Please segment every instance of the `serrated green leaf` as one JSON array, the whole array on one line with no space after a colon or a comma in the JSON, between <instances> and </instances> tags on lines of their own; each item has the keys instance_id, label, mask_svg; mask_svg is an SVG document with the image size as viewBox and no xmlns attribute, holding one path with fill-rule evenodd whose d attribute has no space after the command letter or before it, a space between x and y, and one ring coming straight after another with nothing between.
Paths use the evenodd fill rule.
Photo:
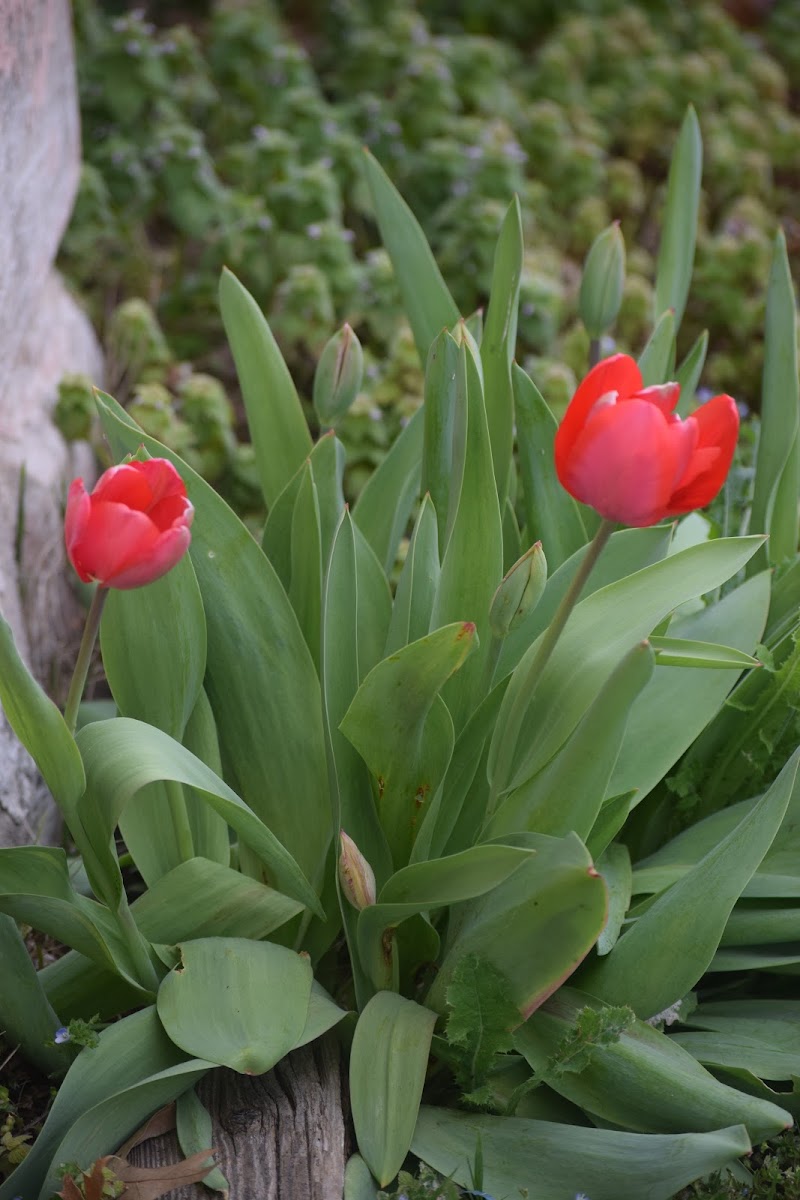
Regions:
<instances>
[{"instance_id":1,"label":"serrated green leaf","mask_svg":"<svg viewBox=\"0 0 800 1200\"><path fill-rule=\"evenodd\" d=\"M456 1078L463 1091L472 1091L484 1082L497 1056L510 1050L513 1044L512 1032L519 1020L518 1010L510 998L510 988L508 982L492 963L475 955L467 955L457 965L446 993L448 1009L446 1035L451 1047L458 1047Z\"/></svg>"}]
</instances>

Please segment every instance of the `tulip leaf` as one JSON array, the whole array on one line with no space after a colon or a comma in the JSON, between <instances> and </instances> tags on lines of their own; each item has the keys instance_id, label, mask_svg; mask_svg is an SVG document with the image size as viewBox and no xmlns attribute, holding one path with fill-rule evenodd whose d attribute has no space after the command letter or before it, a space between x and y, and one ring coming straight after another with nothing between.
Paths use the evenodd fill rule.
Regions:
<instances>
[{"instance_id":1,"label":"tulip leaf","mask_svg":"<svg viewBox=\"0 0 800 1200\"><path fill-rule=\"evenodd\" d=\"M415 1126L427 1068L431 1039L436 1019L435 1013L392 992L379 992L370 1001L359 1017L352 1043L349 1074L352 1112L359 1152L382 1187L395 1177L409 1150Z\"/></svg>"},{"instance_id":2,"label":"tulip leaf","mask_svg":"<svg viewBox=\"0 0 800 1200\"><path fill-rule=\"evenodd\" d=\"M501 883L532 855L528 849L499 845L480 845L447 857L407 866L394 874L380 892L377 903L362 909L358 919L358 949L362 964L369 973L376 988L392 983L391 964L388 960L385 934L416 914L431 911L480 896Z\"/></svg>"},{"instance_id":3,"label":"tulip leaf","mask_svg":"<svg viewBox=\"0 0 800 1200\"><path fill-rule=\"evenodd\" d=\"M359 1154L354 1154L348 1159L345 1170L343 1200L376 1200L378 1186L368 1166Z\"/></svg>"},{"instance_id":4,"label":"tulip leaf","mask_svg":"<svg viewBox=\"0 0 800 1200\"><path fill-rule=\"evenodd\" d=\"M754 1144L774 1136L791 1123L791 1116L776 1105L749 1096L716 1080L677 1041L638 1019L611 1045L593 1046L589 1063L579 1072L559 1071L551 1066L562 1040L575 1030L578 1014L586 1007L602 1015L604 1003L570 987L563 987L515 1034L515 1044L536 1074L561 1095L585 1111L626 1130L645 1133L710 1132L732 1123L745 1125Z\"/></svg>"},{"instance_id":5,"label":"tulip leaf","mask_svg":"<svg viewBox=\"0 0 800 1200\"><path fill-rule=\"evenodd\" d=\"M318 677L292 608L271 564L245 527L212 488L175 455L132 425L112 399L100 394L98 407L105 432L118 456L134 451L142 442L151 454L166 457L178 466L196 511L190 552L206 611L208 649L205 686L215 719L220 750L227 774L246 803L292 854L306 876L315 882L320 877L330 839L327 774Z\"/></svg>"},{"instance_id":6,"label":"tulip leaf","mask_svg":"<svg viewBox=\"0 0 800 1200\"><path fill-rule=\"evenodd\" d=\"M419 490L423 437L424 407L416 412L364 486L353 510L353 519L388 574L393 570L398 548Z\"/></svg>"},{"instance_id":7,"label":"tulip leaf","mask_svg":"<svg viewBox=\"0 0 800 1200\"><path fill-rule=\"evenodd\" d=\"M586 842L587 848L594 860L598 860L622 828L632 807L636 793L632 790L624 793L613 795L604 801Z\"/></svg>"},{"instance_id":8,"label":"tulip leaf","mask_svg":"<svg viewBox=\"0 0 800 1200\"><path fill-rule=\"evenodd\" d=\"M65 818L75 841L82 848L81 831L75 815L75 806L85 787L85 776L79 752L59 710L32 676L19 655L10 626L0 616L0 699L6 718L22 744L34 760Z\"/></svg>"},{"instance_id":9,"label":"tulip leaf","mask_svg":"<svg viewBox=\"0 0 800 1200\"><path fill-rule=\"evenodd\" d=\"M193 1155L209 1149L213 1144L213 1125L211 1115L200 1100L193 1086L182 1093L177 1099L175 1108L176 1134L181 1153L187 1159ZM223 1193L224 1200L228 1200L229 1192L229 1183L218 1167L213 1167L202 1181L207 1188Z\"/></svg>"},{"instance_id":10,"label":"tulip leaf","mask_svg":"<svg viewBox=\"0 0 800 1200\"><path fill-rule=\"evenodd\" d=\"M321 544L323 563L327 563L334 534L344 506L342 487L345 453L343 444L330 432L321 437L314 446L308 459L319 499ZM298 491L307 465L303 463L285 486L270 509L262 536L262 546L288 595L291 580L292 526Z\"/></svg>"},{"instance_id":11,"label":"tulip leaf","mask_svg":"<svg viewBox=\"0 0 800 1200\"><path fill-rule=\"evenodd\" d=\"M291 533L291 580L288 594L316 669L319 670L322 569L322 560L319 501L310 463L308 461L302 470L301 480L294 506Z\"/></svg>"},{"instance_id":12,"label":"tulip leaf","mask_svg":"<svg viewBox=\"0 0 800 1200\"><path fill-rule=\"evenodd\" d=\"M114 909L124 896L121 874L111 846L113 832L125 807L142 787L156 780L171 780L192 786L226 821L261 860L282 891L306 905L319 915L323 915L316 894L291 855L256 815L214 772L182 746L154 727L126 718L94 723L79 731L78 740L87 773L87 790L80 803L80 812L101 868L92 885Z\"/></svg>"},{"instance_id":13,"label":"tulip leaf","mask_svg":"<svg viewBox=\"0 0 800 1200\"><path fill-rule=\"evenodd\" d=\"M535 1200L561 1200L583 1193L597 1200L669 1200L684 1186L699 1177L723 1169L731 1159L750 1151L750 1141L742 1124L708 1133L685 1133L673 1135L646 1135L514 1117L480 1115L422 1106L412 1142L412 1152L440 1173L465 1187L472 1186L471 1169L479 1141L483 1153L483 1188L495 1197L512 1196L535 1183Z\"/></svg>"},{"instance_id":14,"label":"tulip leaf","mask_svg":"<svg viewBox=\"0 0 800 1200\"><path fill-rule=\"evenodd\" d=\"M572 973L598 938L606 919L606 889L584 846L574 834L558 839L529 833L524 845L539 852L520 865L506 880L484 896L453 910L450 917L455 933L425 1002L441 1013L444 1009L446 993L456 965L469 953L489 960L509 981L511 997L525 1019Z\"/></svg>"},{"instance_id":15,"label":"tulip leaf","mask_svg":"<svg viewBox=\"0 0 800 1200\"><path fill-rule=\"evenodd\" d=\"M693 668L726 669L735 669L740 672L745 668L760 667L760 660L735 648L714 643L666 636L651 636L650 643L655 652L657 665Z\"/></svg>"},{"instance_id":16,"label":"tulip leaf","mask_svg":"<svg viewBox=\"0 0 800 1200\"><path fill-rule=\"evenodd\" d=\"M798 467L800 452L798 438L798 410L800 406L796 328L796 303L784 233L780 231L776 236L766 300L764 363L761 402L761 428L756 459L756 469L750 523L750 530L769 534L769 542L749 567L749 573L780 562L795 555L798 541Z\"/></svg>"},{"instance_id":17,"label":"tulip leaf","mask_svg":"<svg viewBox=\"0 0 800 1200\"><path fill-rule=\"evenodd\" d=\"M470 350L462 344L459 370L466 376L467 417L464 469L457 510L443 558L431 623L433 629L456 620L468 620L477 627L477 653L443 692L456 732L460 731L478 702L490 642L488 620L491 599L502 577L502 524L494 476L484 400L477 368Z\"/></svg>"},{"instance_id":18,"label":"tulip leaf","mask_svg":"<svg viewBox=\"0 0 800 1200\"><path fill-rule=\"evenodd\" d=\"M438 694L445 682L472 650L476 639L474 624L451 624L409 645L377 665L361 685L341 723L341 731L357 749L377 781L379 818L390 845L396 867L405 865L425 811L447 769L453 745L452 721Z\"/></svg>"},{"instance_id":19,"label":"tulip leaf","mask_svg":"<svg viewBox=\"0 0 800 1200\"><path fill-rule=\"evenodd\" d=\"M631 709L653 673L654 655L647 642L642 642L629 651L600 690L572 734L561 749L542 770L509 794L489 821L486 836L496 837L522 829L561 837L573 830L583 839L587 838L596 821L619 750Z\"/></svg>"},{"instance_id":20,"label":"tulip leaf","mask_svg":"<svg viewBox=\"0 0 800 1200\"><path fill-rule=\"evenodd\" d=\"M226 866L230 863L230 842L228 826L223 818L189 788L183 788L195 855ZM187 724L182 742L192 754L206 764L218 777L223 775L215 720L205 690L201 688L197 701Z\"/></svg>"},{"instance_id":21,"label":"tulip leaf","mask_svg":"<svg viewBox=\"0 0 800 1200\"><path fill-rule=\"evenodd\" d=\"M451 327L459 320L459 312L448 290L417 220L376 159L365 149L364 165L381 239L391 259L404 307L410 323L421 362L425 365L431 344L442 329Z\"/></svg>"},{"instance_id":22,"label":"tulip leaf","mask_svg":"<svg viewBox=\"0 0 800 1200\"><path fill-rule=\"evenodd\" d=\"M437 517L430 496L426 495L421 505L404 564L397 585L385 651L387 656L424 636L430 628L432 612L440 574Z\"/></svg>"},{"instance_id":23,"label":"tulip leaf","mask_svg":"<svg viewBox=\"0 0 800 1200\"><path fill-rule=\"evenodd\" d=\"M696 391L704 368L707 352L709 339L708 330L703 330L696 340L680 365L676 369L675 378L681 388L677 410L682 417L686 417L692 409Z\"/></svg>"},{"instance_id":24,"label":"tulip leaf","mask_svg":"<svg viewBox=\"0 0 800 1200\"><path fill-rule=\"evenodd\" d=\"M134 1088L150 1077L166 1076L173 1069L187 1066L186 1057L168 1038L157 1017L155 1007L151 1006L121 1019L100 1033L98 1047L84 1049L74 1061L59 1088L44 1124L27 1156L0 1188L0 1200L11 1200L16 1196L49 1198L59 1185L53 1176L50 1191L43 1186L50 1171L68 1159L56 1157L59 1146L83 1115ZM117 1139L100 1140L91 1156L80 1158L85 1163L115 1148L160 1103L157 1099L151 1106L140 1109ZM181 1077L180 1092L190 1082Z\"/></svg>"},{"instance_id":25,"label":"tulip leaf","mask_svg":"<svg viewBox=\"0 0 800 1200\"><path fill-rule=\"evenodd\" d=\"M579 509L572 497L563 489L556 475L553 450L557 424L545 400L531 379L516 363L511 367L518 442L519 466L523 489L524 508L528 542L541 541L552 572L586 543L587 537Z\"/></svg>"},{"instance_id":26,"label":"tulip leaf","mask_svg":"<svg viewBox=\"0 0 800 1200\"><path fill-rule=\"evenodd\" d=\"M587 965L581 976L580 987L611 1004L630 1003L639 1016L647 1018L661 1012L690 991L710 965L733 906L764 857L780 827L795 787L800 752L795 753L770 789L725 838L643 913L619 940L610 954ZM681 944L680 957L663 955L664 945Z\"/></svg>"},{"instance_id":27,"label":"tulip leaf","mask_svg":"<svg viewBox=\"0 0 800 1200\"><path fill-rule=\"evenodd\" d=\"M462 477L454 478L454 440L456 436L457 417L459 426L463 423L462 407L466 404L464 380L459 377L459 363L461 352L455 338L444 328L431 344L426 366L423 414L424 425L421 491L430 495L437 518L439 545L445 547L455 508L451 501L452 496L459 497Z\"/></svg>"},{"instance_id":28,"label":"tulip leaf","mask_svg":"<svg viewBox=\"0 0 800 1200\"><path fill-rule=\"evenodd\" d=\"M619 660L634 645L648 636L671 611L687 600L707 592L735 574L761 545L760 537L716 540L681 552L591 594L577 606L528 703L510 777L494 781L498 793L529 778L548 761L565 740ZM511 706L519 703L517 696L527 685L528 667L539 646L538 639L522 658L508 686L498 720L489 761L490 778L494 776L499 739Z\"/></svg>"},{"instance_id":29,"label":"tulip leaf","mask_svg":"<svg viewBox=\"0 0 800 1200\"><path fill-rule=\"evenodd\" d=\"M519 294L524 252L521 211L518 197L514 196L504 218L496 247L489 303L480 348L483 369L487 419L492 451L493 465L501 507L507 495L513 448L514 402L511 378L511 365L515 350Z\"/></svg>"},{"instance_id":30,"label":"tulip leaf","mask_svg":"<svg viewBox=\"0 0 800 1200\"><path fill-rule=\"evenodd\" d=\"M630 907L632 884L632 873L629 849L623 843L615 843L608 846L599 857L596 865L606 884L609 896L608 915L606 925L597 941L597 954L602 956L610 952L616 943L622 930L626 914Z\"/></svg>"},{"instance_id":31,"label":"tulip leaf","mask_svg":"<svg viewBox=\"0 0 800 1200\"><path fill-rule=\"evenodd\" d=\"M195 1054L201 1047L207 1060L245 1074L264 1074L293 1049L302 1036L309 1007L312 973L308 957L271 942L217 936L187 941L179 946L180 965L162 981L157 1000L158 1016L171 1040L188 1054Z\"/></svg>"},{"instance_id":32,"label":"tulip leaf","mask_svg":"<svg viewBox=\"0 0 800 1200\"><path fill-rule=\"evenodd\" d=\"M655 295L657 320L667 310L673 310L676 329L680 327L689 291L694 261L701 187L703 148L699 123L694 108L689 105L673 154L668 179L667 196L657 265ZM660 378L652 382L664 382Z\"/></svg>"},{"instance_id":33,"label":"tulip leaf","mask_svg":"<svg viewBox=\"0 0 800 1200\"><path fill-rule=\"evenodd\" d=\"M254 448L261 486L267 506L271 506L311 450L311 438L293 382L267 322L257 303L232 272L224 268L220 279L219 296L221 314L234 359L244 401L251 440Z\"/></svg>"},{"instance_id":34,"label":"tulip leaf","mask_svg":"<svg viewBox=\"0 0 800 1200\"><path fill-rule=\"evenodd\" d=\"M675 318L671 309L666 309L659 318L655 327L639 358L639 366L645 386L660 384L668 381L674 369L675 343Z\"/></svg>"},{"instance_id":35,"label":"tulip leaf","mask_svg":"<svg viewBox=\"0 0 800 1200\"><path fill-rule=\"evenodd\" d=\"M31 1063L44 1075L63 1075L70 1062L69 1050L65 1046L48 1045L61 1022L49 1001L17 924L10 916L0 913L0 959L4 967L0 975L0 1027L7 1045L19 1048L24 1058ZM3 899L0 895L0 907Z\"/></svg>"},{"instance_id":36,"label":"tulip leaf","mask_svg":"<svg viewBox=\"0 0 800 1200\"><path fill-rule=\"evenodd\" d=\"M392 613L392 595L385 572L372 548L357 524L353 523L356 571L359 599L358 644L360 676L362 680L383 657Z\"/></svg>"}]
</instances>

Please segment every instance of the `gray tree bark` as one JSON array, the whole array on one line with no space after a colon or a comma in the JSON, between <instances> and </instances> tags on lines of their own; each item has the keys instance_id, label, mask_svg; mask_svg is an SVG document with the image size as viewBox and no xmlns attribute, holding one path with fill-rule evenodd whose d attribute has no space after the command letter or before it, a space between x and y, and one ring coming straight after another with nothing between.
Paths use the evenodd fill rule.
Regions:
<instances>
[{"instance_id":1,"label":"gray tree bark","mask_svg":"<svg viewBox=\"0 0 800 1200\"><path fill-rule=\"evenodd\" d=\"M261 1076L245 1076L223 1068L212 1072L201 1081L197 1092L213 1117L213 1142L217 1163L230 1184L230 1200L342 1200L347 1136L338 1044L333 1037L319 1040L290 1054L273 1071ZM152 1168L181 1158L175 1132L143 1143L130 1153L131 1163ZM201 1184L193 1184L170 1192L170 1200L207 1200L212 1194Z\"/></svg>"},{"instance_id":2,"label":"gray tree bark","mask_svg":"<svg viewBox=\"0 0 800 1200\"><path fill-rule=\"evenodd\" d=\"M80 370L102 381L102 356L89 323L67 292L52 265L74 201L80 166L79 123L69 0L0 0L0 263L0 518L0 611L12 628L18 649L46 688L51 691L64 672L80 617L65 570L61 526L63 498L69 478L92 466L90 458L70 451L49 419L61 375ZM0 713L0 846L52 840L58 829L56 810L30 759Z\"/></svg>"}]
</instances>

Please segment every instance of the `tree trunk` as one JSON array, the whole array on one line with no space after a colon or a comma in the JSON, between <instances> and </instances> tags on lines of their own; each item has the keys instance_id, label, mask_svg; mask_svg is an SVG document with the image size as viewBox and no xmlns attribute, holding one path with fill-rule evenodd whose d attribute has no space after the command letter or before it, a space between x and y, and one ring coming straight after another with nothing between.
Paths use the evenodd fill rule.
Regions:
<instances>
[{"instance_id":1,"label":"tree trunk","mask_svg":"<svg viewBox=\"0 0 800 1200\"><path fill-rule=\"evenodd\" d=\"M339 1049L335 1037L325 1037L292 1053L271 1071L261 1076L243 1076L227 1069L213 1070L201 1082L197 1091L213 1118L213 1144L218 1165L229 1182L231 1200L342 1200L347 1137ZM151 1167L177 1161L181 1157L175 1132L143 1143L130 1153L131 1163ZM208 1200L213 1194L198 1183L169 1192L169 1200Z\"/></svg>"},{"instance_id":2,"label":"tree trunk","mask_svg":"<svg viewBox=\"0 0 800 1200\"><path fill-rule=\"evenodd\" d=\"M88 321L69 296L52 266L74 200L80 167L79 119L68 0L0 0L0 175L3 201L0 211L0 451L0 611L11 626L19 650L48 691L58 685L80 617L64 568L61 516L66 483L71 475L92 468L88 450L82 458L68 449L49 419L61 375L71 371L84 371L100 382L103 373L100 351ZM58 828L55 809L31 761L0 713L0 846L51 840Z\"/></svg>"}]
</instances>

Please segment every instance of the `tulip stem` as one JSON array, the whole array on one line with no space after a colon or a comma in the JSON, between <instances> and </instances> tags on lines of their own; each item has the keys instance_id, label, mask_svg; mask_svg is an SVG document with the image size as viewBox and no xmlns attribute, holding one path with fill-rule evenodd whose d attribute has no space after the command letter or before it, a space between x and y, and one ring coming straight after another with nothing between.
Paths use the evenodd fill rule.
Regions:
<instances>
[{"instance_id":1,"label":"tulip stem","mask_svg":"<svg viewBox=\"0 0 800 1200\"><path fill-rule=\"evenodd\" d=\"M603 519L551 621L541 637L538 647L516 692L501 734L487 809L487 821L494 811L501 792L506 790L512 782L511 769L524 718L534 691L589 577L615 526L613 522Z\"/></svg>"},{"instance_id":2,"label":"tulip stem","mask_svg":"<svg viewBox=\"0 0 800 1200\"><path fill-rule=\"evenodd\" d=\"M166 780L165 784L178 850L181 861L187 861L195 856L193 836L189 820L182 784L172 780Z\"/></svg>"},{"instance_id":3,"label":"tulip stem","mask_svg":"<svg viewBox=\"0 0 800 1200\"><path fill-rule=\"evenodd\" d=\"M77 722L78 711L83 695L100 624L103 609L108 592L107 588L98 585L94 593L87 615L86 622L71 681L64 711L64 719L70 733L74 735Z\"/></svg>"},{"instance_id":4,"label":"tulip stem","mask_svg":"<svg viewBox=\"0 0 800 1200\"><path fill-rule=\"evenodd\" d=\"M592 369L599 363L601 355L601 344L599 338L590 338L588 357L589 368Z\"/></svg>"}]
</instances>

